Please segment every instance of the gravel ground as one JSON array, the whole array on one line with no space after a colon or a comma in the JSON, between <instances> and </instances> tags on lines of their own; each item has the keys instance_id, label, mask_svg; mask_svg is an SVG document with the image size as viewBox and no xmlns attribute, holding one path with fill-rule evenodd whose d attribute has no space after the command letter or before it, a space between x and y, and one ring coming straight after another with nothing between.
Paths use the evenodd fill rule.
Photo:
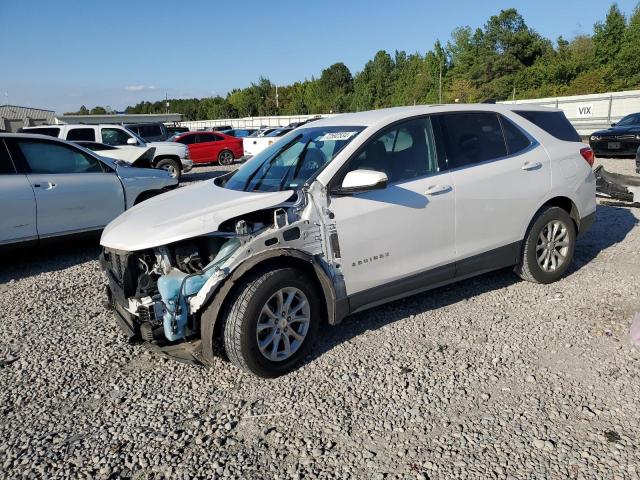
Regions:
<instances>
[{"instance_id":1,"label":"gravel ground","mask_svg":"<svg viewBox=\"0 0 640 480\"><path fill-rule=\"evenodd\" d=\"M640 478L640 413L640 349L629 344L629 329L633 313L640 310L640 230L637 226L640 210L600 205L594 229L579 241L575 264L565 280L546 286L521 282L508 270L494 273L354 315L337 328L325 327L311 357L302 368L279 380L259 380L219 360L211 370L179 364L125 343L111 316L102 306L104 280L97 261L96 241L83 241L3 256L0 277L0 477L93 478L512 478ZM222 169L210 167L185 176L185 182L215 175Z\"/></svg>"}]
</instances>

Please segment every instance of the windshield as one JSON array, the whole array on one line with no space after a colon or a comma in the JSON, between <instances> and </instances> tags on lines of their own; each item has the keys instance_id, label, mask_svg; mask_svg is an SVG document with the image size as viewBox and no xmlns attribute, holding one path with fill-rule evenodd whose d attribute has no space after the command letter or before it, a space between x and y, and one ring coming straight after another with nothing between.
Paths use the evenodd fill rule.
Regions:
<instances>
[{"instance_id":1,"label":"windshield","mask_svg":"<svg viewBox=\"0 0 640 480\"><path fill-rule=\"evenodd\" d=\"M640 116L638 115L633 115L633 114L625 117L618 122L617 126L636 125L634 124L640 123Z\"/></svg>"},{"instance_id":2,"label":"windshield","mask_svg":"<svg viewBox=\"0 0 640 480\"><path fill-rule=\"evenodd\" d=\"M252 158L243 165L226 181L225 188L236 190L271 192L299 188L318 170L333 159L341 149L350 143L365 127L326 126L322 127L299 129L285 136Z\"/></svg>"}]
</instances>

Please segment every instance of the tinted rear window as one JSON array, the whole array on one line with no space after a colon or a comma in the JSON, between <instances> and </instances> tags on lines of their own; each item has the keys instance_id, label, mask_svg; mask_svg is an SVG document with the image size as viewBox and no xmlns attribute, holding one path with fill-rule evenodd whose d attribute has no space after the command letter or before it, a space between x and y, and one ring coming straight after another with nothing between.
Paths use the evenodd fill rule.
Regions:
<instances>
[{"instance_id":1,"label":"tinted rear window","mask_svg":"<svg viewBox=\"0 0 640 480\"><path fill-rule=\"evenodd\" d=\"M69 130L67 134L67 140L72 141L95 141L95 132L93 128L75 128Z\"/></svg>"},{"instance_id":2,"label":"tinted rear window","mask_svg":"<svg viewBox=\"0 0 640 480\"><path fill-rule=\"evenodd\" d=\"M162 131L159 125L141 125L138 131L140 135L144 138L151 137L162 137Z\"/></svg>"},{"instance_id":3,"label":"tinted rear window","mask_svg":"<svg viewBox=\"0 0 640 480\"><path fill-rule=\"evenodd\" d=\"M28 133L46 135L54 137L58 137L60 130L59 128L27 128L23 129L23 133Z\"/></svg>"},{"instance_id":4,"label":"tinted rear window","mask_svg":"<svg viewBox=\"0 0 640 480\"><path fill-rule=\"evenodd\" d=\"M501 116L501 120L505 137L510 155L516 154L528 148L531 144L531 140L516 126L509 120Z\"/></svg>"},{"instance_id":5,"label":"tinted rear window","mask_svg":"<svg viewBox=\"0 0 640 480\"><path fill-rule=\"evenodd\" d=\"M560 140L575 142L580 142L581 138L566 117L563 112L522 111L513 111L545 131L556 138Z\"/></svg>"},{"instance_id":6,"label":"tinted rear window","mask_svg":"<svg viewBox=\"0 0 640 480\"><path fill-rule=\"evenodd\" d=\"M0 174L11 174L15 173L15 171L7 150L4 143L2 139L0 139Z\"/></svg>"},{"instance_id":7,"label":"tinted rear window","mask_svg":"<svg viewBox=\"0 0 640 480\"><path fill-rule=\"evenodd\" d=\"M455 113L438 115L447 154L448 167L453 169L507 156L507 149L497 113L471 112L469 113Z\"/></svg>"}]
</instances>

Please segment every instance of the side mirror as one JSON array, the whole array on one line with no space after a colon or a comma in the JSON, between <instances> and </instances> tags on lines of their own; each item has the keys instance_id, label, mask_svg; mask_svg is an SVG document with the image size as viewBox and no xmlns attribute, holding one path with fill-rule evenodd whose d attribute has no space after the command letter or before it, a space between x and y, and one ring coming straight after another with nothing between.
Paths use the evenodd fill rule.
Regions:
<instances>
[{"instance_id":1,"label":"side mirror","mask_svg":"<svg viewBox=\"0 0 640 480\"><path fill-rule=\"evenodd\" d=\"M383 172L373 170L359 169L347 173L344 178L341 185L336 192L338 194L348 194L373 190L383 189L387 187L388 179L387 175Z\"/></svg>"},{"instance_id":2,"label":"side mirror","mask_svg":"<svg viewBox=\"0 0 640 480\"><path fill-rule=\"evenodd\" d=\"M615 127L617 124L618 123L611 123L611 127Z\"/></svg>"},{"instance_id":3,"label":"side mirror","mask_svg":"<svg viewBox=\"0 0 640 480\"><path fill-rule=\"evenodd\" d=\"M129 145L138 145L138 141L135 138L131 137L129 138L128 138L126 143Z\"/></svg>"}]
</instances>

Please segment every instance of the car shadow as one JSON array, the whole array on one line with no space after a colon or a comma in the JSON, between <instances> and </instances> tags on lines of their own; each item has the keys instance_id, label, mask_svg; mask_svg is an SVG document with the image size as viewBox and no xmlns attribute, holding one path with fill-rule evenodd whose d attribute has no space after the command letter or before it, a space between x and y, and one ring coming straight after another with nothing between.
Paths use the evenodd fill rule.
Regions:
<instances>
[{"instance_id":1,"label":"car shadow","mask_svg":"<svg viewBox=\"0 0 640 480\"><path fill-rule=\"evenodd\" d=\"M61 270L94 260L98 258L100 250L98 233L79 237L50 240L39 245L21 246L0 252L0 285L13 281L49 272Z\"/></svg>"},{"instance_id":2,"label":"car shadow","mask_svg":"<svg viewBox=\"0 0 640 480\"><path fill-rule=\"evenodd\" d=\"M638 220L629 208L623 208L615 206L601 204L597 206L596 215L596 221L592 227L585 235L578 239L573 263L568 272L568 276L578 271L591 261L597 257L600 252L624 240L627 234L638 224Z\"/></svg>"},{"instance_id":3,"label":"car shadow","mask_svg":"<svg viewBox=\"0 0 640 480\"><path fill-rule=\"evenodd\" d=\"M507 268L418 294L358 313L346 317L341 324L333 327L326 324L322 326L317 342L310 353L305 359L302 365L312 362L335 347L369 331L376 330L412 316L439 309L483 294L495 290L507 287L520 281L511 268Z\"/></svg>"},{"instance_id":4,"label":"car shadow","mask_svg":"<svg viewBox=\"0 0 640 480\"><path fill-rule=\"evenodd\" d=\"M521 280L516 276L511 268L507 268L418 294L358 313L349 316L339 325L335 327L324 325L315 347L302 364L310 363L335 347L371 330L376 330L412 316L435 310L481 295L490 291L507 287ZM624 240L627 234L638 224L638 220L629 209L597 205L596 221L591 230L578 240L574 261L567 275L573 274L597 257L600 252Z\"/></svg>"}]
</instances>

